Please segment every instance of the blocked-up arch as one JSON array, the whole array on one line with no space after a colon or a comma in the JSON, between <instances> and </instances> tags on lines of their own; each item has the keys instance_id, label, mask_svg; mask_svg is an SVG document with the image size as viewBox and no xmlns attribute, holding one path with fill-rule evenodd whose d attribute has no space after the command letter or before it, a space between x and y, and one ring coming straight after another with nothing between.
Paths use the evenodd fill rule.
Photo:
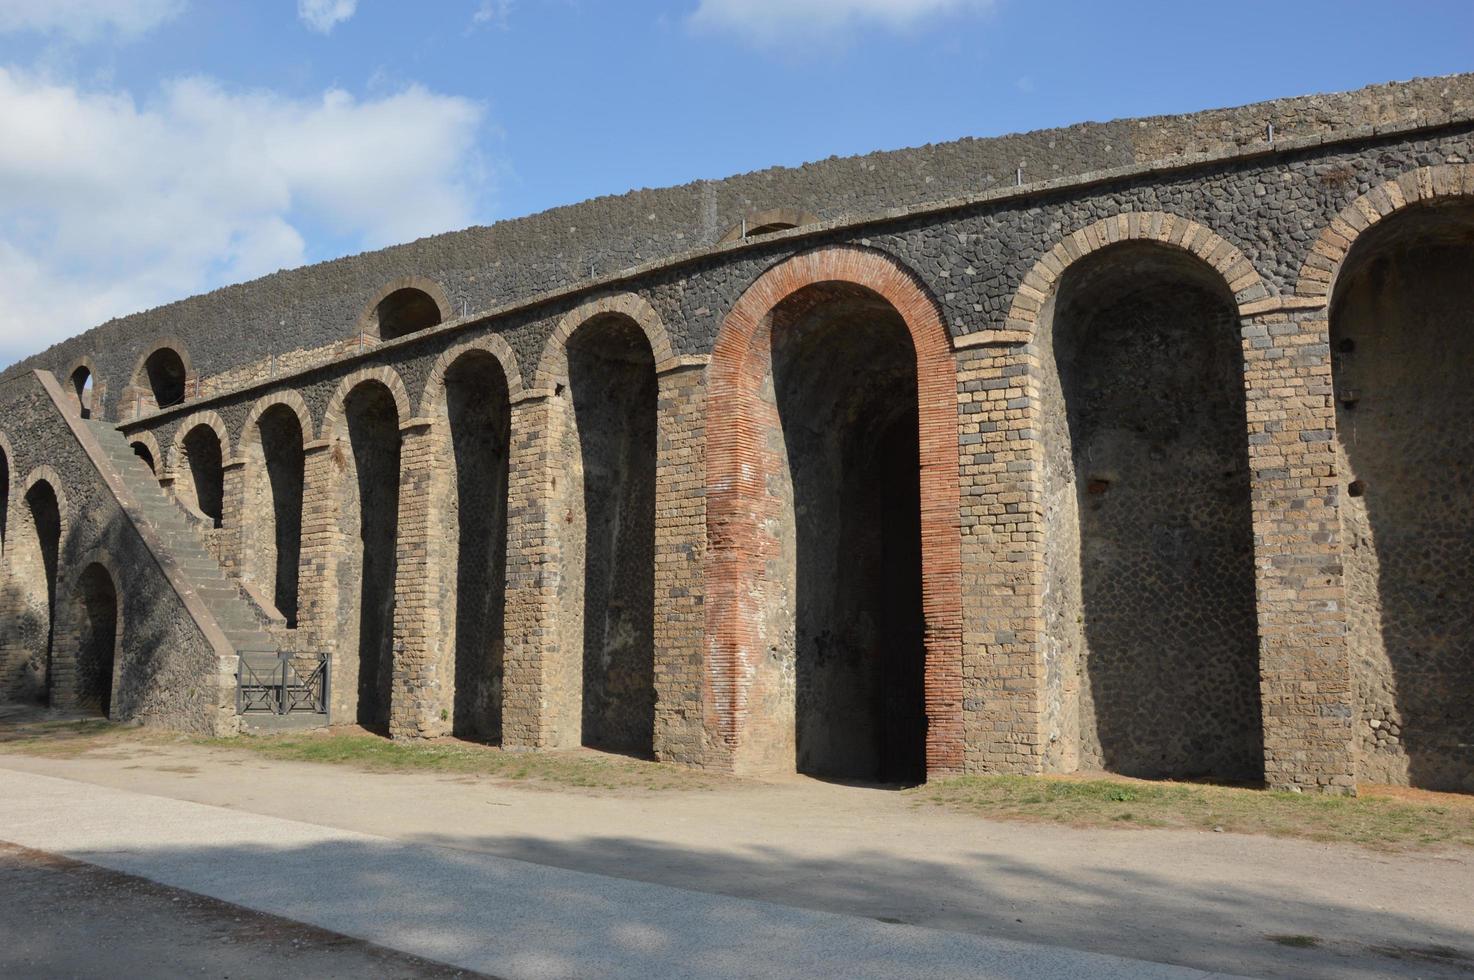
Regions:
<instances>
[{"instance_id":1,"label":"blocked-up arch","mask_svg":"<svg viewBox=\"0 0 1474 980\"><path fill-rule=\"evenodd\" d=\"M68 693L73 707L111 718L123 662L124 625L121 586L124 581L109 557L98 552L77 563L78 572L70 577L64 591L68 599L65 609L65 650L58 650L70 689Z\"/></svg>"},{"instance_id":2,"label":"blocked-up arch","mask_svg":"<svg viewBox=\"0 0 1474 980\"><path fill-rule=\"evenodd\" d=\"M1412 205L1453 200L1474 195L1474 164L1445 164L1412 170L1382 184L1348 204L1321 232L1300 269L1295 289L1297 297L1329 303L1336 287L1344 262L1358 238L1383 219Z\"/></svg>"},{"instance_id":3,"label":"blocked-up arch","mask_svg":"<svg viewBox=\"0 0 1474 980\"><path fill-rule=\"evenodd\" d=\"M54 674L52 653L55 639L58 586L64 570L60 563L69 525L69 509L61 477L51 466L45 464L29 472L12 503L15 513L10 523L9 580L15 591L11 613L6 618L6 646L21 655L10 660L10 677L4 678L0 686L8 688L22 699L45 702L51 697Z\"/></svg>"},{"instance_id":4,"label":"blocked-up arch","mask_svg":"<svg viewBox=\"0 0 1474 980\"><path fill-rule=\"evenodd\" d=\"M770 208L749 213L742 221L732 226L719 240L720 245L750 237L762 235L818 223L820 218L812 213L793 208Z\"/></svg>"},{"instance_id":5,"label":"blocked-up arch","mask_svg":"<svg viewBox=\"0 0 1474 980\"><path fill-rule=\"evenodd\" d=\"M452 305L443 287L429 278L418 275L407 275L395 279L381 287L366 304L357 321L355 332L387 341L438 325L452 316Z\"/></svg>"},{"instance_id":6,"label":"blocked-up arch","mask_svg":"<svg viewBox=\"0 0 1474 980\"><path fill-rule=\"evenodd\" d=\"M376 382L384 386L394 401L400 424L408 422L411 417L411 400L400 376L393 368L386 366L376 366L357 370L347 375L340 381L324 413L321 428L321 438L329 441L342 439L346 436L345 419L345 404L350 393L363 382Z\"/></svg>"},{"instance_id":7,"label":"blocked-up arch","mask_svg":"<svg viewBox=\"0 0 1474 980\"><path fill-rule=\"evenodd\" d=\"M1046 765L1063 770L1104 769L1139 777L1257 779L1264 773L1253 523L1240 318L1245 296L1257 293L1250 271L1231 283L1225 278L1238 264L1231 251L1200 231L1157 228L1149 216L1108 234L1100 224L1050 280L1030 329L1038 364L1030 369L1039 392L1027 421L1041 445L1036 471L1043 509L1045 576L1041 610L1047 658L1045 686Z\"/></svg>"},{"instance_id":8,"label":"blocked-up arch","mask_svg":"<svg viewBox=\"0 0 1474 980\"><path fill-rule=\"evenodd\" d=\"M480 352L490 356L498 363L504 376L510 399L515 402L525 391L515 354L504 338L496 334L489 334L453 346L442 353L433 365L420 401L419 418L437 418L445 409L446 388L445 383L447 371L465 355Z\"/></svg>"},{"instance_id":9,"label":"blocked-up arch","mask_svg":"<svg viewBox=\"0 0 1474 980\"><path fill-rule=\"evenodd\" d=\"M1189 253L1204 262L1222 277L1240 308L1269 296L1268 290L1257 270L1238 248L1210 229L1191 219L1165 212L1127 212L1097 221L1068 235L1040 258L1025 276L1016 292L1003 326L1004 335L995 339L1025 342L1033 338L1040 313L1065 270L1076 261L1102 248L1125 241L1151 241Z\"/></svg>"},{"instance_id":10,"label":"blocked-up arch","mask_svg":"<svg viewBox=\"0 0 1474 980\"><path fill-rule=\"evenodd\" d=\"M1474 398L1466 377L1474 346L1474 166L1423 167L1380 185L1347 206L1322 233L1303 269L1296 289L1309 300L1329 301L1324 315L1336 422L1336 460L1347 619L1346 639L1355 694L1352 742L1360 779L1448 791L1474 791L1474 717L1468 709L1474 694L1474 567L1469 559L1474 549Z\"/></svg>"},{"instance_id":11,"label":"blocked-up arch","mask_svg":"<svg viewBox=\"0 0 1474 980\"><path fill-rule=\"evenodd\" d=\"M675 353L667 329L657 311L642 297L634 293L621 293L596 298L582 304L563 316L545 344L537 369L534 384L535 390L546 391L567 378L567 343L570 336L582 325L599 316L611 314L622 315L635 323L644 332L655 360L657 370L663 370L675 361Z\"/></svg>"},{"instance_id":12,"label":"blocked-up arch","mask_svg":"<svg viewBox=\"0 0 1474 980\"><path fill-rule=\"evenodd\" d=\"M763 663L773 642L762 587L771 564L783 561L784 542L770 528L778 504L769 498L769 481L788 463L768 447L778 420L763 391L771 372L770 336L775 311L787 300L815 287L836 288L899 320L915 358L916 441L912 444L919 466L919 573L924 655L925 772L933 774L960 770L963 764L960 515L956 370L954 352L938 306L914 274L885 253L853 247L832 247L795 256L767 270L744 293L722 323L708 371L707 478L706 640L708 720L737 768L783 765L753 744L753 728L791 710L782 706L789 694L770 683Z\"/></svg>"}]
</instances>

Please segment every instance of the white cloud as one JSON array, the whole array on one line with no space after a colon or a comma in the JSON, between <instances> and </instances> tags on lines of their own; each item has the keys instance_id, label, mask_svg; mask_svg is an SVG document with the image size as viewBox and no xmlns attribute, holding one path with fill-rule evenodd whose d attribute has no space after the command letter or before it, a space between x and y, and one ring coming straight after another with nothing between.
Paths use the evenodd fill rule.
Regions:
<instances>
[{"instance_id":1,"label":"white cloud","mask_svg":"<svg viewBox=\"0 0 1474 980\"><path fill-rule=\"evenodd\" d=\"M30 31L46 34L59 34L80 40L90 39L108 31L115 31L119 36L136 37L178 15L185 7L185 0L0 0L0 34Z\"/></svg>"},{"instance_id":2,"label":"white cloud","mask_svg":"<svg viewBox=\"0 0 1474 980\"><path fill-rule=\"evenodd\" d=\"M338 24L351 18L356 12L357 0L298 0L298 16L310 29L324 34L328 33Z\"/></svg>"},{"instance_id":3,"label":"white cloud","mask_svg":"<svg viewBox=\"0 0 1474 980\"><path fill-rule=\"evenodd\" d=\"M927 20L950 14L985 11L993 7L993 0L700 0L698 8L691 14L690 23L697 29L734 32L752 41L765 44L802 44L820 37L833 37L861 27L880 27L892 29L912 29Z\"/></svg>"},{"instance_id":4,"label":"white cloud","mask_svg":"<svg viewBox=\"0 0 1474 980\"><path fill-rule=\"evenodd\" d=\"M503 29L508 29L510 16L515 6L515 0L482 0L472 17L473 25L489 25Z\"/></svg>"},{"instance_id":5,"label":"white cloud","mask_svg":"<svg viewBox=\"0 0 1474 980\"><path fill-rule=\"evenodd\" d=\"M141 105L125 92L87 91L0 67L0 115L7 135L0 143L0 325L0 354L27 354L106 319L309 260L308 236L327 235L366 249L467 225L474 220L482 179L475 146L483 111L476 103L415 87L363 102L334 89L319 99L295 100L264 92L232 92L205 78L168 82L154 101Z\"/></svg>"}]
</instances>

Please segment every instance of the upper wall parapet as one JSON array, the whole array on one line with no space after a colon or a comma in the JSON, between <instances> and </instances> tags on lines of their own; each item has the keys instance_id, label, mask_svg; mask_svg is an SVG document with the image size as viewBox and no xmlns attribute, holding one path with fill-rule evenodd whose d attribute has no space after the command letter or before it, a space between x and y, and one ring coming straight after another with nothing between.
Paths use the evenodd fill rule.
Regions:
<instances>
[{"instance_id":1,"label":"upper wall parapet","mask_svg":"<svg viewBox=\"0 0 1474 980\"><path fill-rule=\"evenodd\" d=\"M388 284L419 282L447 320L597 280L614 272L715 246L729 230L755 214L797 214L829 224L1012 187L1148 165L1200 154L1221 154L1269 146L1269 141L1329 138L1372 127L1406 128L1474 117L1474 73L1375 86L1351 92L1283 99L1230 109L1079 125L1000 137L957 141L755 172L729 178L595 199L521 218L284 272L109 322L14 366L8 373L37 366L62 374L85 356L97 360L96 375L111 402L127 383L130 364L164 337L177 337L193 352L199 377L212 377L291 352L325 349L367 335L364 317L384 299ZM115 405L105 405L106 417L117 417Z\"/></svg>"}]
</instances>

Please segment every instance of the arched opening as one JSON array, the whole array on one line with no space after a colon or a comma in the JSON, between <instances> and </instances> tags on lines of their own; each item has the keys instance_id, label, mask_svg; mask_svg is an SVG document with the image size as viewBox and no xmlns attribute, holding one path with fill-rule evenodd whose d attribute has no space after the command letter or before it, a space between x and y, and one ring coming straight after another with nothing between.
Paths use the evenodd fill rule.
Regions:
<instances>
[{"instance_id":1,"label":"arched opening","mask_svg":"<svg viewBox=\"0 0 1474 980\"><path fill-rule=\"evenodd\" d=\"M339 629L339 663L335 681L346 714L368 729L382 733L388 730L393 674L393 644L401 438L396 400L386 386L376 381L364 381L349 391L344 406L350 452L334 456L343 466L339 515L346 548L338 561Z\"/></svg>"},{"instance_id":2,"label":"arched opening","mask_svg":"<svg viewBox=\"0 0 1474 980\"><path fill-rule=\"evenodd\" d=\"M180 458L174 491L187 508L209 522L216 530L222 526L224 481L223 452L220 438L213 427L202 422L189 430L180 444Z\"/></svg>"},{"instance_id":3,"label":"arched opening","mask_svg":"<svg viewBox=\"0 0 1474 980\"><path fill-rule=\"evenodd\" d=\"M187 387L187 371L181 355L172 348L162 347L153 352L146 360L144 366L145 379L155 408L162 409L180 404L185 400Z\"/></svg>"},{"instance_id":4,"label":"arched opening","mask_svg":"<svg viewBox=\"0 0 1474 980\"><path fill-rule=\"evenodd\" d=\"M657 384L652 346L637 323L621 314L605 314L586 321L573 332L566 345L573 424L567 432L574 444L566 447L569 511L566 573L582 590L582 668L581 741L585 746L646 756L653 752L654 712L654 548Z\"/></svg>"},{"instance_id":5,"label":"arched opening","mask_svg":"<svg viewBox=\"0 0 1474 980\"><path fill-rule=\"evenodd\" d=\"M1101 769L1145 778L1263 779L1263 762L1252 522L1241 348L1236 304L1223 278L1198 258L1158 243L1132 241L1106 247L1067 268L1041 317L1041 437L1045 444L1046 622L1046 690L1055 764L1064 770Z\"/></svg>"},{"instance_id":6,"label":"arched opening","mask_svg":"<svg viewBox=\"0 0 1474 980\"><path fill-rule=\"evenodd\" d=\"M62 523L58 497L52 484L46 480L37 480L26 493L19 516L22 522L11 543L9 566L11 578L17 589L17 615L6 625L10 634L10 645L22 654L11 661L13 673L8 685L19 700L46 704L50 695L55 603Z\"/></svg>"},{"instance_id":7,"label":"arched opening","mask_svg":"<svg viewBox=\"0 0 1474 980\"><path fill-rule=\"evenodd\" d=\"M94 563L88 566L79 578L76 588L76 603L79 616L76 670L76 700L78 708L110 716L116 655L120 636L118 595L112 577L101 564Z\"/></svg>"},{"instance_id":8,"label":"arched opening","mask_svg":"<svg viewBox=\"0 0 1474 980\"><path fill-rule=\"evenodd\" d=\"M793 649L774 651L793 661L796 770L825 777L887 782L918 782L926 773L925 657L922 594L917 357L907 326L896 309L869 289L849 284L821 284L801 289L772 311L770 349L773 392L784 461L775 474L778 534L783 543L781 582L785 598L771 611L783 617L779 634Z\"/></svg>"},{"instance_id":9,"label":"arched opening","mask_svg":"<svg viewBox=\"0 0 1474 980\"><path fill-rule=\"evenodd\" d=\"M1474 200L1413 206L1387 217L1357 238L1341 268L1329 313L1340 477L1346 492L1341 499L1350 652L1359 706L1355 742L1362 779L1442 790L1474 792L1474 489L1474 393L1466 368L1474 359L1474 279L1468 274L1474 254Z\"/></svg>"},{"instance_id":10,"label":"arched opening","mask_svg":"<svg viewBox=\"0 0 1474 980\"><path fill-rule=\"evenodd\" d=\"M443 541L454 551L445 569L449 612L444 625L452 625L454 686L451 731L461 737L493 742L501 741L505 642L504 632L510 425L510 408L507 379L497 358L481 350L462 354L445 373L445 399L450 442L448 457L454 471Z\"/></svg>"},{"instance_id":11,"label":"arched opening","mask_svg":"<svg viewBox=\"0 0 1474 980\"><path fill-rule=\"evenodd\" d=\"M146 443L140 441L130 442L130 447L135 455L143 461L148 467L150 471L157 475L157 466L156 461L152 452Z\"/></svg>"},{"instance_id":12,"label":"arched opening","mask_svg":"<svg viewBox=\"0 0 1474 980\"><path fill-rule=\"evenodd\" d=\"M299 572L305 467L304 435L298 414L285 404L274 404L259 415L246 451L249 465L243 519L247 529L243 548L247 574L269 596L290 630L298 626Z\"/></svg>"},{"instance_id":13,"label":"arched opening","mask_svg":"<svg viewBox=\"0 0 1474 980\"><path fill-rule=\"evenodd\" d=\"M391 340L438 325L442 322L442 312L437 302L428 292L412 287L405 287L392 292L377 304L374 313L378 337L382 340Z\"/></svg>"},{"instance_id":14,"label":"arched opening","mask_svg":"<svg viewBox=\"0 0 1474 980\"><path fill-rule=\"evenodd\" d=\"M76 367L69 380L73 391L80 416L85 419L91 418L93 413L93 377L91 372L85 365Z\"/></svg>"},{"instance_id":15,"label":"arched opening","mask_svg":"<svg viewBox=\"0 0 1474 980\"><path fill-rule=\"evenodd\" d=\"M719 245L740 240L753 238L818 223L820 219L812 213L791 208L776 208L750 213L741 221L731 227L719 240Z\"/></svg>"},{"instance_id":16,"label":"arched opening","mask_svg":"<svg viewBox=\"0 0 1474 980\"><path fill-rule=\"evenodd\" d=\"M0 554L4 553L8 546L8 540L7 536L9 513L9 498L11 483L10 462L8 456L4 451L0 449Z\"/></svg>"}]
</instances>

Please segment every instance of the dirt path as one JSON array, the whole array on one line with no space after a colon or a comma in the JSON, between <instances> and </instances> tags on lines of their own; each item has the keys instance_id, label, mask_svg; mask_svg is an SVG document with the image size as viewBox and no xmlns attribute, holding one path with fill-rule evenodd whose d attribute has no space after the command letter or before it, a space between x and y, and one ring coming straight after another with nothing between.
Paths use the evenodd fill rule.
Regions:
<instances>
[{"instance_id":1,"label":"dirt path","mask_svg":"<svg viewBox=\"0 0 1474 980\"><path fill-rule=\"evenodd\" d=\"M364 773L331 766L266 761L246 753L189 744L120 744L67 759L0 754L0 766L414 841L473 850L559 867L949 930L1060 945L1232 973L1313 977L1469 977L1474 973L1474 857L1468 854L1382 854L1347 846L1222 834L1142 830L1096 831L1000 822L918 805L900 794L796 779L780 783L741 783L700 791L593 795L533 788L469 776Z\"/></svg>"}]
</instances>

